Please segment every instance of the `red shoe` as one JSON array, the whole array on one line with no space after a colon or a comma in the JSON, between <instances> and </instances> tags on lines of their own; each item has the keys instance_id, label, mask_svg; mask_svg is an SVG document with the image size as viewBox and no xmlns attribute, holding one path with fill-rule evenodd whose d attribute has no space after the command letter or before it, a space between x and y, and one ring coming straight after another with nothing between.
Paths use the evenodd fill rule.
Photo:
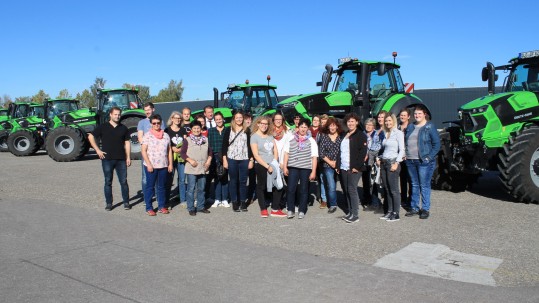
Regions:
<instances>
[{"instance_id":1,"label":"red shoe","mask_svg":"<svg viewBox=\"0 0 539 303\"><path fill-rule=\"evenodd\" d=\"M263 218L267 218L268 216L268 211L265 209L261 211L261 217Z\"/></svg>"},{"instance_id":2,"label":"red shoe","mask_svg":"<svg viewBox=\"0 0 539 303\"><path fill-rule=\"evenodd\" d=\"M155 211L151 210L147 211L147 214L150 216L156 216L156 215Z\"/></svg>"},{"instance_id":3,"label":"red shoe","mask_svg":"<svg viewBox=\"0 0 539 303\"><path fill-rule=\"evenodd\" d=\"M286 214L280 210L272 210L270 214L273 217L285 217L288 215Z\"/></svg>"},{"instance_id":4,"label":"red shoe","mask_svg":"<svg viewBox=\"0 0 539 303\"><path fill-rule=\"evenodd\" d=\"M157 212L164 214L169 214L169 212L167 208L163 208L161 209Z\"/></svg>"}]
</instances>

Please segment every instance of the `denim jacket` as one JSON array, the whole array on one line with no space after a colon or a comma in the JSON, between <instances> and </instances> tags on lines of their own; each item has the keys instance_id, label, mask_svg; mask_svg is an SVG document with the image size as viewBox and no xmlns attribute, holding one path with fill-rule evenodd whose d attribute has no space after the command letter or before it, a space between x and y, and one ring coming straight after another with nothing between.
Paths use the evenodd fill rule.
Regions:
<instances>
[{"instance_id":1,"label":"denim jacket","mask_svg":"<svg viewBox=\"0 0 539 303\"><path fill-rule=\"evenodd\" d=\"M422 161L427 163L434 160L441 146L439 136L436 128L432 122L428 122L419 130L418 139L418 144L419 156ZM411 122L406 129L405 144L407 146L409 137L415 129L415 125Z\"/></svg>"}]
</instances>

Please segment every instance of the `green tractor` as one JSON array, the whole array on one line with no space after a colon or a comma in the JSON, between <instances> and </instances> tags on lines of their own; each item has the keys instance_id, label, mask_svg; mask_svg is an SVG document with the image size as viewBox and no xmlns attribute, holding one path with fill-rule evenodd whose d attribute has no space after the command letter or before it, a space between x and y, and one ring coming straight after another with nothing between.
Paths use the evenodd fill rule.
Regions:
<instances>
[{"instance_id":1,"label":"green tractor","mask_svg":"<svg viewBox=\"0 0 539 303\"><path fill-rule=\"evenodd\" d=\"M320 93L304 94L288 98L280 102L277 107L284 115L287 124L292 125L294 116L298 115L308 118L317 115L326 114L341 119L349 112L355 112L360 116L362 124L366 118L376 116L382 109L397 115L402 108L410 108L423 102L414 94L405 92L405 85L402 80L399 70L400 66L394 63L377 61L365 61L349 58L341 58L335 71L330 64L326 65L325 70L322 76L322 81L316 84L322 88ZM329 85L335 77L332 87L332 91L328 92ZM395 58L397 53L392 53Z\"/></svg>"},{"instance_id":2,"label":"green tractor","mask_svg":"<svg viewBox=\"0 0 539 303\"><path fill-rule=\"evenodd\" d=\"M6 108L0 108L0 123L8 120L8 109Z\"/></svg>"},{"instance_id":3,"label":"green tractor","mask_svg":"<svg viewBox=\"0 0 539 303\"><path fill-rule=\"evenodd\" d=\"M44 145L44 139L51 124L51 120L56 115L62 112L73 111L78 111L79 100L67 99L46 100L44 105L35 106L31 105L28 110L28 116L13 119L10 125L9 135L7 138L7 146L10 152L17 156L28 156L37 152Z\"/></svg>"},{"instance_id":4,"label":"green tractor","mask_svg":"<svg viewBox=\"0 0 539 303\"><path fill-rule=\"evenodd\" d=\"M507 192L519 202L539 204L539 50L528 52L522 52L517 57L510 60L509 64L496 67L489 61L482 71L482 81L488 81L488 95L467 103L458 109L459 121L450 121L457 126L450 126L441 134L442 142L442 150L438 159L440 171L436 183L443 189L458 191L463 190L478 178L483 171L496 170L500 172L500 178ZM503 92L495 93L496 70L502 70L509 73L504 81Z\"/></svg>"},{"instance_id":5,"label":"green tractor","mask_svg":"<svg viewBox=\"0 0 539 303\"><path fill-rule=\"evenodd\" d=\"M10 104L8 109L6 109L5 114L0 120L0 152L6 152L10 151L8 144L8 139L11 133L12 133L27 125L25 121L28 117L32 117L42 123L44 112L44 106L36 103L30 103L16 102ZM25 144L26 142L21 143Z\"/></svg>"},{"instance_id":6,"label":"green tractor","mask_svg":"<svg viewBox=\"0 0 539 303\"><path fill-rule=\"evenodd\" d=\"M122 110L121 123L128 127L131 139L131 160L140 159L141 149L137 134L137 126L139 121L145 117L141 102L138 96L138 90L134 88L130 89L121 88L123 89L103 89L98 91L97 111L89 110L60 113L52 118L46 139L45 144L48 155L54 160L60 162L66 162L78 160L88 152L90 145L87 138L87 134L94 130L96 125L108 122L109 118L109 112L112 107L118 107Z\"/></svg>"},{"instance_id":7,"label":"green tractor","mask_svg":"<svg viewBox=\"0 0 539 303\"><path fill-rule=\"evenodd\" d=\"M214 88L214 113L219 112L223 114L225 121L225 125L229 125L232 118L232 112L235 110L240 110L251 113L254 117L262 115L270 115L274 113L278 101L278 97L276 93L277 86L271 85L269 83L271 78L268 74L267 78L268 84L250 84L248 79L244 84L229 84L226 91L221 93L219 102L219 92L217 88ZM192 112L192 118L198 114L203 114L203 110L201 110ZM224 104L226 107L219 107L219 104Z\"/></svg>"}]
</instances>

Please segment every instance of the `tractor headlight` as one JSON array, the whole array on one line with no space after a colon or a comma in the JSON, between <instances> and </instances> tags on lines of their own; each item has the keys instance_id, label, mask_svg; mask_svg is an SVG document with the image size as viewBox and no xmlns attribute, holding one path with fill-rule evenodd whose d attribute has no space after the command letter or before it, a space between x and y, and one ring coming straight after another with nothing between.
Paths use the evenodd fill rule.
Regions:
<instances>
[{"instance_id":1,"label":"tractor headlight","mask_svg":"<svg viewBox=\"0 0 539 303\"><path fill-rule=\"evenodd\" d=\"M473 114L481 113L485 112L488 108L488 105L486 105L476 108L472 109L471 112Z\"/></svg>"},{"instance_id":2,"label":"tractor headlight","mask_svg":"<svg viewBox=\"0 0 539 303\"><path fill-rule=\"evenodd\" d=\"M281 105L282 108L294 108L298 102L299 101L292 101L294 102L286 103Z\"/></svg>"},{"instance_id":3,"label":"tractor headlight","mask_svg":"<svg viewBox=\"0 0 539 303\"><path fill-rule=\"evenodd\" d=\"M463 116L463 112L464 111L460 110L458 112L458 119L461 120L462 120Z\"/></svg>"}]
</instances>

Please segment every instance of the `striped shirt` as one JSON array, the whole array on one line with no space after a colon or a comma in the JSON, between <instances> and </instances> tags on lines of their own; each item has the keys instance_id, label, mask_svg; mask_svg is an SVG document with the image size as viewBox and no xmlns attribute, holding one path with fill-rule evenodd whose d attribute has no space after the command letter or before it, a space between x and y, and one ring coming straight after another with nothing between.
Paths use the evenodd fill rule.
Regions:
<instances>
[{"instance_id":1,"label":"striped shirt","mask_svg":"<svg viewBox=\"0 0 539 303\"><path fill-rule=\"evenodd\" d=\"M288 162L287 166L290 167L305 169L312 169L312 157L318 157L318 147L315 140L311 137L305 142L305 146L301 151L299 148L298 143L292 135L291 140L285 143L284 152L288 154Z\"/></svg>"}]
</instances>

